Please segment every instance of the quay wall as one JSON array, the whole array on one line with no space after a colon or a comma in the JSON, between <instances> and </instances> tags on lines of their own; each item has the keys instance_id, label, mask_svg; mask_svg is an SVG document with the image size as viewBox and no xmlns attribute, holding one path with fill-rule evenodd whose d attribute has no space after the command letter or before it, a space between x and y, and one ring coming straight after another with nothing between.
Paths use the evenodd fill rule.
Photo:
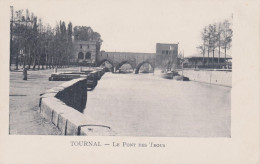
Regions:
<instances>
[{"instance_id":1,"label":"quay wall","mask_svg":"<svg viewBox=\"0 0 260 164\"><path fill-rule=\"evenodd\" d=\"M82 113L85 108L87 100L87 79L81 79L83 80L73 81L66 86L65 87L64 89L58 92L57 93L55 97L59 99L67 105L77 110ZM66 83L64 84L65 85L66 85Z\"/></svg>"},{"instance_id":2,"label":"quay wall","mask_svg":"<svg viewBox=\"0 0 260 164\"><path fill-rule=\"evenodd\" d=\"M111 131L110 127L105 126L82 113L83 109L85 108L87 96L87 78L77 78L79 79L74 79L66 82L61 85L48 90L43 93L40 98L39 107L40 112L43 116L45 118L50 121L61 130L62 135L113 135L112 131Z\"/></svg>"},{"instance_id":3,"label":"quay wall","mask_svg":"<svg viewBox=\"0 0 260 164\"><path fill-rule=\"evenodd\" d=\"M188 77L190 80L195 81L202 82L210 84L219 85L225 86L232 87L232 72L228 71L223 71L205 70L183 70L183 76ZM182 71L178 71L178 72L181 76L182 72Z\"/></svg>"}]
</instances>

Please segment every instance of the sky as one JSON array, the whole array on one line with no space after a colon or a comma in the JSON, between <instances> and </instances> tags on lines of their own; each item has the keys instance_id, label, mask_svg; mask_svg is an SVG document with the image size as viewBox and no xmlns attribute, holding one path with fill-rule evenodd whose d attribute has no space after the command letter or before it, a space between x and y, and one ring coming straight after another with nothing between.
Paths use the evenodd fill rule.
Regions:
<instances>
[{"instance_id":1,"label":"sky","mask_svg":"<svg viewBox=\"0 0 260 164\"><path fill-rule=\"evenodd\" d=\"M11 2L15 10L27 8L42 20L44 24L50 24L53 28L59 20L63 20L67 24L71 21L74 26L91 26L93 30L99 32L103 41L101 49L106 51L127 52L146 52L155 53L155 49L156 43L179 43L179 51L184 52L185 56L195 55L198 51L196 47L202 43L200 36L200 31L209 24L219 22L226 19L230 19L233 12L233 6L232 1L222 0L184 0L180 1L176 0L90 0L75 0L71 1L65 0L58 0L54 1L48 0L40 1L21 0Z\"/></svg>"}]
</instances>

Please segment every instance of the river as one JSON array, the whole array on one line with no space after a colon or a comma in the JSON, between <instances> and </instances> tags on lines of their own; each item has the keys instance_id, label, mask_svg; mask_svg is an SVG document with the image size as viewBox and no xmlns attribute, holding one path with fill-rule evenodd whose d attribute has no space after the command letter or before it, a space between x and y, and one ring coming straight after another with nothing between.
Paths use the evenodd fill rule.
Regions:
<instances>
[{"instance_id":1,"label":"river","mask_svg":"<svg viewBox=\"0 0 260 164\"><path fill-rule=\"evenodd\" d=\"M171 80L160 78L158 71L154 74L128 74L106 73L98 83L97 87L92 91L88 92L88 98L86 108L83 113L105 125L110 126L113 131L119 136L145 136L168 137L230 137L231 103L231 88L190 81L186 82L182 81Z\"/></svg>"}]
</instances>

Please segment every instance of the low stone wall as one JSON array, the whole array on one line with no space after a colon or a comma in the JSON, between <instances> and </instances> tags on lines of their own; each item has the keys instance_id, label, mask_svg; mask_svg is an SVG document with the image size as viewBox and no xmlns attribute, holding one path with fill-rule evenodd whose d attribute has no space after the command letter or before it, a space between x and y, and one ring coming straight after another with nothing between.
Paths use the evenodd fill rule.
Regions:
<instances>
[{"instance_id":1,"label":"low stone wall","mask_svg":"<svg viewBox=\"0 0 260 164\"><path fill-rule=\"evenodd\" d=\"M70 83L65 83L64 85L68 84L68 86L65 86L65 88L57 93L55 97L59 99L67 105L77 110L82 113L86 106L87 98L87 79L82 78L82 80L77 81L75 80Z\"/></svg>"},{"instance_id":2,"label":"low stone wall","mask_svg":"<svg viewBox=\"0 0 260 164\"><path fill-rule=\"evenodd\" d=\"M190 80L207 83L212 84L225 86L232 87L232 72L228 71L223 71L205 70L184 70L183 73L184 76L189 78ZM181 76L182 72L182 71L178 71L178 72Z\"/></svg>"},{"instance_id":3,"label":"low stone wall","mask_svg":"<svg viewBox=\"0 0 260 164\"><path fill-rule=\"evenodd\" d=\"M41 95L40 99L39 108L40 112L44 117L52 122L56 126L60 129L63 135L112 135L114 134L110 127L105 126L92 119L81 113L84 108L85 108L87 96L87 78L79 78L64 83L61 85L48 90L43 94Z\"/></svg>"}]
</instances>

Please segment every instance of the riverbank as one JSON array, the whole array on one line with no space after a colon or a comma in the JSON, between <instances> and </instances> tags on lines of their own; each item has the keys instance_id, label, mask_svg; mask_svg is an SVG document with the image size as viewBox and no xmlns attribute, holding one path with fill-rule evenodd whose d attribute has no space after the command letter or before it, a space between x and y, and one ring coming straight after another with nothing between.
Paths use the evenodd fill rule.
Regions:
<instances>
[{"instance_id":1,"label":"riverbank","mask_svg":"<svg viewBox=\"0 0 260 164\"><path fill-rule=\"evenodd\" d=\"M35 135L61 135L60 130L49 121L42 117L39 113L39 98L42 93L48 89L52 88L61 84L65 81L49 81L48 78L53 71L53 69L48 69L46 70L28 71L28 80L22 80L23 74L19 71L10 71L10 82L9 105L9 133L12 134ZM61 68L57 71L76 71L79 69L75 67L74 68Z\"/></svg>"},{"instance_id":2,"label":"riverbank","mask_svg":"<svg viewBox=\"0 0 260 164\"><path fill-rule=\"evenodd\" d=\"M183 73L181 70L177 72L179 73L179 74L189 78L189 80L205 83L210 84L219 85L228 87L232 87L232 73L231 71L219 70L183 70Z\"/></svg>"}]
</instances>

